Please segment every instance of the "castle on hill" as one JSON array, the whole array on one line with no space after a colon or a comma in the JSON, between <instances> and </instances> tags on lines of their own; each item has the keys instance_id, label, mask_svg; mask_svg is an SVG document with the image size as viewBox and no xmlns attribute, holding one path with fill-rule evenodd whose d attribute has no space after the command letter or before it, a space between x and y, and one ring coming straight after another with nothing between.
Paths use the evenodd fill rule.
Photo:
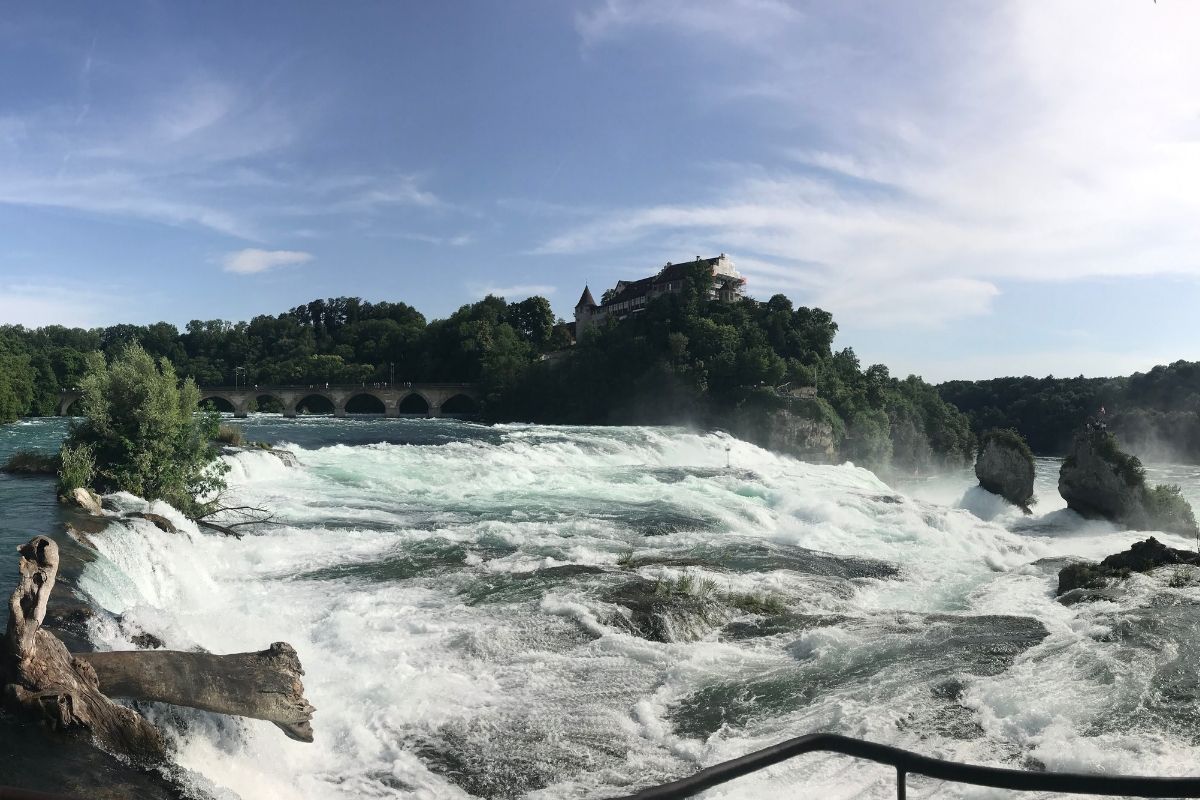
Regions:
<instances>
[{"instance_id":1,"label":"castle on hill","mask_svg":"<svg viewBox=\"0 0 1200 800\"><path fill-rule=\"evenodd\" d=\"M597 305L587 285L575 309L574 335L578 338L591 327L602 324L610 318L621 320L644 311L648 303L657 296L682 292L689 270L700 264L708 267L712 275L711 299L727 302L735 302L742 299L745 280L736 269L731 259L723 253L716 257L702 259L698 255L695 261L676 264L668 263L655 275L634 281L618 281L616 285L602 296L602 303Z\"/></svg>"}]
</instances>

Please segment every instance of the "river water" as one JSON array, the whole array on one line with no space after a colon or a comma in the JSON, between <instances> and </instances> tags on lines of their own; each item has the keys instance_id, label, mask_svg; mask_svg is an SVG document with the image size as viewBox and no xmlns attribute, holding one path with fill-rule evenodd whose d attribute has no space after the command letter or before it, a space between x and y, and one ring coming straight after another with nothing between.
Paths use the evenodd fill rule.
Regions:
<instances>
[{"instance_id":1,"label":"river water","mask_svg":"<svg viewBox=\"0 0 1200 800\"><path fill-rule=\"evenodd\" d=\"M1197 665L1200 584L1190 572L1132 576L1116 601L1062 606L1053 593L1065 557L1101 558L1145 536L1066 511L1055 489L1058 461L1039 459L1036 512L1028 518L974 487L971 473L886 484L864 468L804 464L722 435L666 428L483 426L451 421L317 418L289 420L263 415L243 421L248 437L285 443L300 460L293 468L264 451L231 455L231 496L276 512L276 522L239 540L201 533L166 506L153 504L184 531L171 536L142 521L115 522L92 538L98 552L76 581L98 610L89 635L99 648L130 649L133 634L150 631L172 648L237 653L286 639L299 651L314 715L315 744L290 742L272 724L164 708L149 710L169 734L186 793L214 798L609 798L810 731L835 731L962 761L1027 768L1177 775L1194 771L1200 740ZM894 797L893 772L844 757L814 753L709 792L711 798ZM2 549L60 523L48 480L0 477ZM20 445L53 450L65 427L59 419L0 428L0 457ZM1200 468L1158 465L1150 478L1180 483L1194 505L1200 504ZM910 797L1000 797L992 794L912 777ZM1194 542L1158 533L1171 546L1194 547Z\"/></svg>"}]
</instances>

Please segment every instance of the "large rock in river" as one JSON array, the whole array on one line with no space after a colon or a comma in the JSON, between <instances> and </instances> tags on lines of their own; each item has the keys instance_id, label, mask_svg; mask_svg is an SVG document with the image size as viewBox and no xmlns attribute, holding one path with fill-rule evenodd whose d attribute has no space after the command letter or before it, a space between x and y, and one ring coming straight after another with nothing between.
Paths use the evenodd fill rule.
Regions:
<instances>
[{"instance_id":1,"label":"large rock in river","mask_svg":"<svg viewBox=\"0 0 1200 800\"><path fill-rule=\"evenodd\" d=\"M1111 555L1098 564L1091 562L1071 563L1059 571L1057 595L1062 595L1075 589L1103 589L1111 579L1127 576L1131 572L1147 572L1162 566L1200 563L1200 553L1170 547L1151 537L1145 540L1134 543L1129 550Z\"/></svg>"},{"instance_id":2,"label":"large rock in river","mask_svg":"<svg viewBox=\"0 0 1200 800\"><path fill-rule=\"evenodd\" d=\"M1031 513L1029 506L1034 500L1034 458L1028 446L1019 434L1010 430L991 430L982 437L975 465L975 472L982 488L1004 498L1027 513Z\"/></svg>"},{"instance_id":3,"label":"large rock in river","mask_svg":"<svg viewBox=\"0 0 1200 800\"><path fill-rule=\"evenodd\" d=\"M1058 488L1068 507L1085 517L1106 519L1135 529L1164 531L1190 535L1200 534L1192 509L1176 487L1160 485L1152 489L1146 486L1144 469L1137 458L1121 451L1114 436L1103 429L1090 428L1076 434L1069 453L1060 470Z\"/></svg>"}]
</instances>

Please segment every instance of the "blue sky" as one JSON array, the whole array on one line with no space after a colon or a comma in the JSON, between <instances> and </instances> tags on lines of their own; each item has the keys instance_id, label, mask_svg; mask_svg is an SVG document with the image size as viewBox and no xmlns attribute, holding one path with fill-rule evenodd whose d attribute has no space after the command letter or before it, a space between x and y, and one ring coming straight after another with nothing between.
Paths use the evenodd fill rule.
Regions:
<instances>
[{"instance_id":1,"label":"blue sky","mask_svg":"<svg viewBox=\"0 0 1200 800\"><path fill-rule=\"evenodd\" d=\"M831 311L861 359L937 380L1006 374L1117 375L1179 358L1200 359L1200 91L1199 5L1177 1L786 3L775 0L524 0L516 2L4 4L0 18L0 320L30 325L237 319L279 311L322 295L404 300L434 318L494 291L512 299L543 293L566 318L587 280L595 290L696 255L730 254L760 299L777 292Z\"/></svg>"}]
</instances>

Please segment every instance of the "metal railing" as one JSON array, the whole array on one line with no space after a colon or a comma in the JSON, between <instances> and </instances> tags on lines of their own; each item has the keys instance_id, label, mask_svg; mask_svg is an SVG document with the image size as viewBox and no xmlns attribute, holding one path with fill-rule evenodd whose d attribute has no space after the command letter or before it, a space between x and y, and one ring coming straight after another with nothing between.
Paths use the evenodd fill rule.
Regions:
<instances>
[{"instance_id":1,"label":"metal railing","mask_svg":"<svg viewBox=\"0 0 1200 800\"><path fill-rule=\"evenodd\" d=\"M798 737L735 759L706 768L689 777L640 791L621 800L672 800L690 797L710 788L802 754L820 751L838 753L892 766L896 771L897 799L906 800L906 775L915 774L946 781L1020 791L1045 791L1069 794L1089 794L1109 796L1200 798L1200 776L1172 778L1160 777L1038 772L972 765L923 756L903 749L835 734L818 733Z\"/></svg>"}]
</instances>

